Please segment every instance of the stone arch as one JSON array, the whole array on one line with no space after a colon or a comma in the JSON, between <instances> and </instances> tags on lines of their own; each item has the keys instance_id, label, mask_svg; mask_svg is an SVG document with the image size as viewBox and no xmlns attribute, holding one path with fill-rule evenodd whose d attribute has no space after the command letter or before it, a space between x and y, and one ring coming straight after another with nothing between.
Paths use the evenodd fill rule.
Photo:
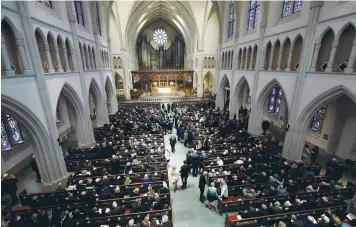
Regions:
<instances>
[{"instance_id":1,"label":"stone arch","mask_svg":"<svg viewBox=\"0 0 356 227\"><path fill-rule=\"evenodd\" d=\"M14 70L10 73L21 74L23 74L23 60L21 57L17 43L17 39L19 39L18 31L17 31L15 26L12 23L6 16L1 22L1 30L2 42L4 42L6 51L5 49L7 56L2 56L2 69L4 68L3 57L7 58L6 61L8 60L10 64L7 70ZM5 75L5 73L2 74Z\"/></svg>"},{"instance_id":2,"label":"stone arch","mask_svg":"<svg viewBox=\"0 0 356 227\"><path fill-rule=\"evenodd\" d=\"M238 69L241 69L242 57L242 50L243 49L239 48L238 61Z\"/></svg>"},{"instance_id":3,"label":"stone arch","mask_svg":"<svg viewBox=\"0 0 356 227\"><path fill-rule=\"evenodd\" d=\"M207 61L207 67L210 68L212 67L212 60L210 56Z\"/></svg>"},{"instance_id":4,"label":"stone arch","mask_svg":"<svg viewBox=\"0 0 356 227\"><path fill-rule=\"evenodd\" d=\"M113 114L113 105L112 103L114 98L115 100L116 96L114 94L113 89L112 85L113 86L109 76L106 77L105 86L105 90L107 101L107 106L109 114Z\"/></svg>"},{"instance_id":5,"label":"stone arch","mask_svg":"<svg viewBox=\"0 0 356 227\"><path fill-rule=\"evenodd\" d=\"M93 61L93 66L95 70L99 69L97 67L97 61L96 63L97 59L94 46L93 46L91 50Z\"/></svg>"},{"instance_id":6,"label":"stone arch","mask_svg":"<svg viewBox=\"0 0 356 227\"><path fill-rule=\"evenodd\" d=\"M283 41L281 61L280 69L282 70L286 70L286 68L291 67L288 64L289 55L291 52L291 42L289 38L290 37L285 37L287 38Z\"/></svg>"},{"instance_id":7,"label":"stone arch","mask_svg":"<svg viewBox=\"0 0 356 227\"><path fill-rule=\"evenodd\" d=\"M228 58L227 65L227 69L230 69L231 61L232 60L231 57L231 51L228 51Z\"/></svg>"},{"instance_id":8,"label":"stone arch","mask_svg":"<svg viewBox=\"0 0 356 227\"><path fill-rule=\"evenodd\" d=\"M15 36L16 39L21 38L20 34L16 27L10 19L6 16L2 18L1 22L6 22L11 28Z\"/></svg>"},{"instance_id":9,"label":"stone arch","mask_svg":"<svg viewBox=\"0 0 356 227\"><path fill-rule=\"evenodd\" d=\"M84 42L83 47L84 61L85 65L88 71L89 70L90 70L89 66L88 57L89 59L87 50L87 46Z\"/></svg>"},{"instance_id":10,"label":"stone arch","mask_svg":"<svg viewBox=\"0 0 356 227\"><path fill-rule=\"evenodd\" d=\"M253 49L252 64L251 69L255 70L257 57L258 48L257 44L255 44Z\"/></svg>"},{"instance_id":11,"label":"stone arch","mask_svg":"<svg viewBox=\"0 0 356 227\"><path fill-rule=\"evenodd\" d=\"M93 61L92 51L90 50L92 50L90 45L88 45L87 48L88 57L90 69L93 71L94 70Z\"/></svg>"},{"instance_id":12,"label":"stone arch","mask_svg":"<svg viewBox=\"0 0 356 227\"><path fill-rule=\"evenodd\" d=\"M212 63L211 68L215 68L216 64L216 62L215 57L212 57L211 60Z\"/></svg>"},{"instance_id":13,"label":"stone arch","mask_svg":"<svg viewBox=\"0 0 356 227\"><path fill-rule=\"evenodd\" d=\"M68 106L69 114L72 117L76 132L78 141L78 146L80 147L94 144L95 142L93 133L92 128L89 117L86 112L83 104L79 96L72 86L67 83L65 83L62 88L58 96L56 105L54 106L56 107L58 103L59 97L61 94L65 98L67 106Z\"/></svg>"},{"instance_id":14,"label":"stone arch","mask_svg":"<svg viewBox=\"0 0 356 227\"><path fill-rule=\"evenodd\" d=\"M333 71L336 72L340 71L344 71L344 70L348 64L353 65L353 62L349 62L351 51L355 40L356 34L355 25L354 27L352 23L347 23L343 28L341 33L339 33L335 38L339 41L337 49L335 55L333 63Z\"/></svg>"},{"instance_id":15,"label":"stone arch","mask_svg":"<svg viewBox=\"0 0 356 227\"><path fill-rule=\"evenodd\" d=\"M45 185L49 185L61 180L68 176L63 156L59 146L56 142L52 140L46 128L43 124L34 113L18 101L7 96L3 94L1 96L1 103L2 111L11 115L14 116L21 126L25 128L33 143L35 147L34 152L37 161L39 165L38 166L41 177L42 183Z\"/></svg>"},{"instance_id":16,"label":"stone arch","mask_svg":"<svg viewBox=\"0 0 356 227\"><path fill-rule=\"evenodd\" d=\"M69 66L68 66L72 72L74 69L73 61L72 50L73 48L71 43L68 37L67 39L66 37L65 41L66 55L67 53L68 62Z\"/></svg>"},{"instance_id":17,"label":"stone arch","mask_svg":"<svg viewBox=\"0 0 356 227\"><path fill-rule=\"evenodd\" d=\"M277 39L274 44L272 50L273 50L272 57L273 55L272 64L270 67L273 69L271 70L276 70L276 69L278 66L279 55L281 46L279 39Z\"/></svg>"},{"instance_id":18,"label":"stone arch","mask_svg":"<svg viewBox=\"0 0 356 227\"><path fill-rule=\"evenodd\" d=\"M90 83L88 94L89 105L90 107L90 97L94 98L93 99L95 109L96 119L96 126L99 127L103 126L105 121L104 119L105 119L103 108L105 108L105 105L102 94L101 93L100 87L94 78L93 77Z\"/></svg>"},{"instance_id":19,"label":"stone arch","mask_svg":"<svg viewBox=\"0 0 356 227\"><path fill-rule=\"evenodd\" d=\"M55 42L56 42L56 40L54 36L50 30L47 35L47 40L50 56L53 68L55 72L57 72L59 71L59 67L57 61L56 54L55 50L57 46Z\"/></svg>"},{"instance_id":20,"label":"stone arch","mask_svg":"<svg viewBox=\"0 0 356 227\"><path fill-rule=\"evenodd\" d=\"M323 71L327 68L330 54L331 53L332 43L334 40L334 33L332 29L328 29L328 30L324 32L322 37L321 39L320 50L319 50L317 62L316 67L316 71Z\"/></svg>"},{"instance_id":21,"label":"stone arch","mask_svg":"<svg viewBox=\"0 0 356 227\"><path fill-rule=\"evenodd\" d=\"M87 67L86 69L86 66L85 62L84 57L85 59L84 54L83 47L80 41L79 43L79 48L81 57L81 61L83 69L83 71L86 71Z\"/></svg>"},{"instance_id":22,"label":"stone arch","mask_svg":"<svg viewBox=\"0 0 356 227\"><path fill-rule=\"evenodd\" d=\"M123 92L125 85L125 83L123 77L121 77L121 75L119 73L115 72L115 82L116 92L118 96L125 94Z\"/></svg>"},{"instance_id":23,"label":"stone arch","mask_svg":"<svg viewBox=\"0 0 356 227\"><path fill-rule=\"evenodd\" d=\"M246 64L246 53L247 55L246 51L246 47L243 48L242 61L242 65L241 69L246 69L246 66L245 68Z\"/></svg>"},{"instance_id":24,"label":"stone arch","mask_svg":"<svg viewBox=\"0 0 356 227\"><path fill-rule=\"evenodd\" d=\"M356 27L356 25L353 23L349 21L349 22L346 23L339 31L335 36L335 40L340 40L341 35L345 32L345 30L349 29L351 27L355 29Z\"/></svg>"},{"instance_id":25,"label":"stone arch","mask_svg":"<svg viewBox=\"0 0 356 227\"><path fill-rule=\"evenodd\" d=\"M246 69L252 69L251 64L250 66L251 62L252 54L252 49L251 44L248 48L247 53L247 65Z\"/></svg>"},{"instance_id":26,"label":"stone arch","mask_svg":"<svg viewBox=\"0 0 356 227\"><path fill-rule=\"evenodd\" d=\"M215 82L215 76L214 78L213 74L209 71L204 75L202 83L203 89L202 87L204 95L210 95L214 93L215 91L215 85L214 80Z\"/></svg>"},{"instance_id":27,"label":"stone arch","mask_svg":"<svg viewBox=\"0 0 356 227\"><path fill-rule=\"evenodd\" d=\"M289 114L289 107L286 93L282 85L275 79L273 79L266 85L264 87L261 91L257 97L255 106L254 107L254 118L252 123L254 124L254 129L256 130L255 134L259 134L262 132L261 128L261 124L264 117L264 113L265 113L268 107L268 103L272 90L277 87L280 87L283 93L282 102L284 101L285 106L283 107L284 111L279 111L279 115L283 114L283 121L279 123L284 127L279 129L282 131L278 133L282 133L284 134L280 136L284 136L285 130L284 132L284 128L288 122ZM271 121L271 118L267 120ZM277 120L276 118L277 122L278 124L278 118ZM273 128L273 125L270 127Z\"/></svg>"},{"instance_id":28,"label":"stone arch","mask_svg":"<svg viewBox=\"0 0 356 227\"><path fill-rule=\"evenodd\" d=\"M46 49L47 41L41 29L39 28L38 27L35 31L35 36L39 53L41 59L42 67L45 73L48 73L49 71L49 67L46 53Z\"/></svg>"},{"instance_id":29,"label":"stone arch","mask_svg":"<svg viewBox=\"0 0 356 227\"><path fill-rule=\"evenodd\" d=\"M230 84L228 77L227 78L226 74L225 74L220 81L219 85L218 96L218 107L220 107L220 109L227 108L228 108L230 101L230 86L231 82ZM228 88L229 88L229 89L225 89Z\"/></svg>"},{"instance_id":30,"label":"stone arch","mask_svg":"<svg viewBox=\"0 0 356 227\"><path fill-rule=\"evenodd\" d=\"M269 40L266 46L264 52L265 50L265 56L264 69L267 70L271 67L270 64L270 60L273 56L272 49L272 45L270 41Z\"/></svg>"},{"instance_id":31,"label":"stone arch","mask_svg":"<svg viewBox=\"0 0 356 227\"><path fill-rule=\"evenodd\" d=\"M207 57L204 57L203 64L205 69L206 67L207 69Z\"/></svg>"},{"instance_id":32,"label":"stone arch","mask_svg":"<svg viewBox=\"0 0 356 227\"><path fill-rule=\"evenodd\" d=\"M339 85L327 90L321 94L316 97L311 101L307 105L298 116L296 125L290 125L293 131L299 132L297 139L295 134L290 134L294 138L289 138L288 142L293 143L290 150L283 149L283 156L290 160L300 160L302 153L303 147L305 143L306 135L311 122L311 119L320 108L321 107L344 96L348 97L356 105L356 95L343 85ZM334 136L331 136L331 142L336 142L336 144L328 144L328 150L332 145L336 150L337 142L341 139ZM344 127L342 122L335 122L338 126Z\"/></svg>"},{"instance_id":33,"label":"stone arch","mask_svg":"<svg viewBox=\"0 0 356 227\"><path fill-rule=\"evenodd\" d=\"M291 66L290 64L291 71L297 71L299 67L300 57L302 52L303 44L303 39L301 35L298 35L295 39L293 43L293 48L291 62Z\"/></svg>"},{"instance_id":34,"label":"stone arch","mask_svg":"<svg viewBox=\"0 0 356 227\"><path fill-rule=\"evenodd\" d=\"M231 70L233 67L234 54L234 50L232 50L231 53L230 67Z\"/></svg>"},{"instance_id":35,"label":"stone arch","mask_svg":"<svg viewBox=\"0 0 356 227\"><path fill-rule=\"evenodd\" d=\"M117 68L117 60L115 56L113 58L113 64L114 68Z\"/></svg>"},{"instance_id":36,"label":"stone arch","mask_svg":"<svg viewBox=\"0 0 356 227\"><path fill-rule=\"evenodd\" d=\"M223 52L222 54L222 62L221 60L222 64L222 67L220 68L224 69L224 63L225 57Z\"/></svg>"},{"instance_id":37,"label":"stone arch","mask_svg":"<svg viewBox=\"0 0 356 227\"><path fill-rule=\"evenodd\" d=\"M251 88L245 76L242 76L237 83L235 87L233 95L236 97L236 108L233 109L236 110L242 105L244 107L251 104L247 102L248 94L248 89L252 89Z\"/></svg>"},{"instance_id":38,"label":"stone arch","mask_svg":"<svg viewBox=\"0 0 356 227\"><path fill-rule=\"evenodd\" d=\"M67 68L65 64L66 64L65 61L65 47L64 42L61 36L59 34L57 37L57 45L59 53L60 60L61 66L61 68L65 71L66 71L66 67Z\"/></svg>"}]
</instances>

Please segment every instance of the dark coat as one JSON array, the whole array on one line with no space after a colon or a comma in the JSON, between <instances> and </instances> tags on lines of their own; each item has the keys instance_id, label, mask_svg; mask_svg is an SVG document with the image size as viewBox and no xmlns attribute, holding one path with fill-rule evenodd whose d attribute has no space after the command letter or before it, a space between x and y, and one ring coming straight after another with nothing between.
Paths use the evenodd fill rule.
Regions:
<instances>
[{"instance_id":1,"label":"dark coat","mask_svg":"<svg viewBox=\"0 0 356 227\"><path fill-rule=\"evenodd\" d=\"M182 177L188 177L189 176L189 172L190 168L188 165L185 164L181 166L181 168L180 172Z\"/></svg>"},{"instance_id":2,"label":"dark coat","mask_svg":"<svg viewBox=\"0 0 356 227\"><path fill-rule=\"evenodd\" d=\"M204 175L200 175L199 180L199 188L205 188L206 182L207 184L206 179Z\"/></svg>"}]
</instances>

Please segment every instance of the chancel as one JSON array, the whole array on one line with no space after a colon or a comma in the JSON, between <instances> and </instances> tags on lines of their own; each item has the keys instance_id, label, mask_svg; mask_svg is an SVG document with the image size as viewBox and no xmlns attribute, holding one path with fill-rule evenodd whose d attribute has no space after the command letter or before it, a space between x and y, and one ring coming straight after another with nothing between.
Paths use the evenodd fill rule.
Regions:
<instances>
[{"instance_id":1,"label":"chancel","mask_svg":"<svg viewBox=\"0 0 356 227\"><path fill-rule=\"evenodd\" d=\"M1 150L2 226L101 227L173 227L202 226L225 227L246 226L250 227L319 226L356 226L356 46L356 1L307 1L299 0L265 1L258 0L244 1L134 1L70 1L1 1Z\"/></svg>"}]
</instances>

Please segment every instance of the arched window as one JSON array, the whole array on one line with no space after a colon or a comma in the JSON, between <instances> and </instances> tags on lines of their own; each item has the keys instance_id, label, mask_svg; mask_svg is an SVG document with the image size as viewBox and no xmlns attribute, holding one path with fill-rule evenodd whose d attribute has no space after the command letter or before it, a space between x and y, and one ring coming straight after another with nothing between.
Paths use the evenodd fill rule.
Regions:
<instances>
[{"instance_id":1,"label":"arched window","mask_svg":"<svg viewBox=\"0 0 356 227\"><path fill-rule=\"evenodd\" d=\"M228 38L232 37L234 33L235 17L235 9L234 0L232 0L230 1L229 10L229 16L228 33Z\"/></svg>"},{"instance_id":2,"label":"arched window","mask_svg":"<svg viewBox=\"0 0 356 227\"><path fill-rule=\"evenodd\" d=\"M102 34L100 20L99 8L99 4L100 3L96 2L96 19L97 27L100 37Z\"/></svg>"},{"instance_id":3,"label":"arched window","mask_svg":"<svg viewBox=\"0 0 356 227\"><path fill-rule=\"evenodd\" d=\"M294 13L302 10L303 6L303 0L284 0L283 5L282 12L282 16L280 17L285 17L290 15Z\"/></svg>"},{"instance_id":4,"label":"arched window","mask_svg":"<svg viewBox=\"0 0 356 227\"><path fill-rule=\"evenodd\" d=\"M250 105L251 103L251 98L252 92L249 88L248 90L247 97L247 104Z\"/></svg>"},{"instance_id":5,"label":"arched window","mask_svg":"<svg viewBox=\"0 0 356 227\"><path fill-rule=\"evenodd\" d=\"M248 26L248 30L250 30L256 28L258 22L258 18L260 7L260 1L258 0L251 0L250 3L249 11Z\"/></svg>"},{"instance_id":6,"label":"arched window","mask_svg":"<svg viewBox=\"0 0 356 227\"><path fill-rule=\"evenodd\" d=\"M84 20L84 16L83 5L82 1L75 1L73 2L74 6L74 11L76 15L77 21L77 23L83 26L85 25Z\"/></svg>"},{"instance_id":7,"label":"arched window","mask_svg":"<svg viewBox=\"0 0 356 227\"><path fill-rule=\"evenodd\" d=\"M7 114L5 114L5 116L2 120L1 124L2 128L1 139L2 147L2 151L9 151L12 147L13 145L22 143L24 142L22 133L19 125L17 121L11 116Z\"/></svg>"},{"instance_id":8,"label":"arched window","mask_svg":"<svg viewBox=\"0 0 356 227\"><path fill-rule=\"evenodd\" d=\"M272 113L277 116L279 114L282 96L283 94L282 89L279 87L277 87L273 89L270 96L268 107L268 112Z\"/></svg>"},{"instance_id":9,"label":"arched window","mask_svg":"<svg viewBox=\"0 0 356 227\"><path fill-rule=\"evenodd\" d=\"M113 64L114 68L117 68L117 61L116 57L113 57Z\"/></svg>"},{"instance_id":10,"label":"arched window","mask_svg":"<svg viewBox=\"0 0 356 227\"><path fill-rule=\"evenodd\" d=\"M321 132L322 128L326 113L327 109L327 108L326 104L325 106L322 106L314 116L312 119L310 128L311 126L312 131L317 132Z\"/></svg>"},{"instance_id":11,"label":"arched window","mask_svg":"<svg viewBox=\"0 0 356 227\"><path fill-rule=\"evenodd\" d=\"M56 110L56 123L60 123L60 117L58 107Z\"/></svg>"}]
</instances>

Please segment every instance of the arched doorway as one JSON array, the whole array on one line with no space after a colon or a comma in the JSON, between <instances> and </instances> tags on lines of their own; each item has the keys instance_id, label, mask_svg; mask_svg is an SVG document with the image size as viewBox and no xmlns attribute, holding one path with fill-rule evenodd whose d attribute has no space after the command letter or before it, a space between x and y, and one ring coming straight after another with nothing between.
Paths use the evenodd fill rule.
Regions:
<instances>
[{"instance_id":1,"label":"arched doorway","mask_svg":"<svg viewBox=\"0 0 356 227\"><path fill-rule=\"evenodd\" d=\"M261 128L261 124L263 120L267 120L270 122L270 126L269 133L281 141L283 141L285 136L287 124L288 124L288 105L286 97L285 92L280 84L276 80L272 80L270 83L265 86L258 97L256 101L255 109L252 111L253 115L250 119L249 125L253 124L254 130L253 134L261 134L262 130ZM253 117L253 123L251 120Z\"/></svg>"},{"instance_id":2,"label":"arched doorway","mask_svg":"<svg viewBox=\"0 0 356 227\"><path fill-rule=\"evenodd\" d=\"M217 97L217 107L221 108L219 109L229 108L230 100L230 84L228 79L226 75L224 75L220 83L218 96Z\"/></svg>"},{"instance_id":3,"label":"arched doorway","mask_svg":"<svg viewBox=\"0 0 356 227\"><path fill-rule=\"evenodd\" d=\"M79 147L94 145L95 141L93 133L92 124L89 117L86 113L84 106L80 98L74 89L69 84L65 83L59 95L57 103L59 102L61 95L64 100L68 110L68 115L72 122L74 127L72 127L73 136L76 136L77 142Z\"/></svg>"},{"instance_id":4,"label":"arched doorway","mask_svg":"<svg viewBox=\"0 0 356 227\"><path fill-rule=\"evenodd\" d=\"M107 112L103 109L106 108L105 103L101 94L100 88L98 84L95 79L92 79L92 80L89 87L89 99L90 117L91 115L92 123L93 127L102 127L105 123L105 112Z\"/></svg>"},{"instance_id":5,"label":"arched doorway","mask_svg":"<svg viewBox=\"0 0 356 227\"><path fill-rule=\"evenodd\" d=\"M124 98L124 82L121 76L117 73L115 73L115 77L116 93L118 98L121 99L119 98Z\"/></svg>"},{"instance_id":6,"label":"arched doorway","mask_svg":"<svg viewBox=\"0 0 356 227\"><path fill-rule=\"evenodd\" d=\"M214 78L211 72L210 71L206 73L203 80L203 93L205 97L209 97L213 95L215 89L214 86Z\"/></svg>"},{"instance_id":7,"label":"arched doorway","mask_svg":"<svg viewBox=\"0 0 356 227\"><path fill-rule=\"evenodd\" d=\"M68 175L64 161L63 153L60 150L59 144L53 141L47 131L45 127L35 114L20 103L2 94L1 100L2 114L4 116L8 115L14 118L19 126L23 129L22 132L27 134L23 135L24 142L27 138L31 143L33 147L33 151L36 159L41 177L42 183L45 185L49 185L59 181L67 177ZM3 138L3 131L2 134L2 150L4 145Z\"/></svg>"},{"instance_id":8,"label":"arched doorway","mask_svg":"<svg viewBox=\"0 0 356 227\"><path fill-rule=\"evenodd\" d=\"M317 97L305 107L297 121L298 123L293 130L300 130L301 134L300 140L295 140L295 135L289 135L294 138L294 142L288 135L288 143L295 142L292 145L290 150L284 149L283 154L284 157L291 160L299 160L301 157L304 144L310 144L312 149L315 146L319 147L320 151L324 151L326 156L333 155L346 159L356 160L356 95L343 86L337 86L336 88L330 89Z\"/></svg>"}]
</instances>

